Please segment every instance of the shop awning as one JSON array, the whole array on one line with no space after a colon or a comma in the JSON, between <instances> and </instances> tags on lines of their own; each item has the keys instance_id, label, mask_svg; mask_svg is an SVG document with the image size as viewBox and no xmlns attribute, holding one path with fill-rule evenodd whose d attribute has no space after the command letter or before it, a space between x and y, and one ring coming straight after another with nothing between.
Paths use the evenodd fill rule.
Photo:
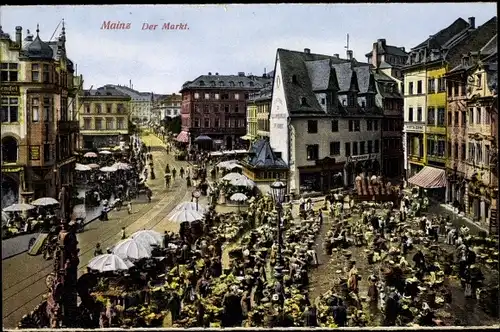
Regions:
<instances>
[{"instance_id":1,"label":"shop awning","mask_svg":"<svg viewBox=\"0 0 500 332\"><path fill-rule=\"evenodd\" d=\"M246 140L251 140L252 138L252 136L248 134L244 134L246 135L240 137L241 139Z\"/></svg>"},{"instance_id":2,"label":"shop awning","mask_svg":"<svg viewBox=\"0 0 500 332\"><path fill-rule=\"evenodd\" d=\"M425 166L421 171L409 179L409 183L420 187L428 189L437 188L442 188L446 186L446 179L445 170L432 167Z\"/></svg>"},{"instance_id":3,"label":"shop awning","mask_svg":"<svg viewBox=\"0 0 500 332\"><path fill-rule=\"evenodd\" d=\"M189 136L188 132L185 131L181 131L178 135L176 139L178 142L187 143L189 142Z\"/></svg>"}]
</instances>

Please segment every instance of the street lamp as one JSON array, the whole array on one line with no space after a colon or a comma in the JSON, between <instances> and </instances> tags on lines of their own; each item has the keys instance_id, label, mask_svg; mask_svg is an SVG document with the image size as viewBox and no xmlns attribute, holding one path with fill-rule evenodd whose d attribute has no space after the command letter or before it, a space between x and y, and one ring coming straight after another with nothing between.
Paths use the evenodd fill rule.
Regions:
<instances>
[{"instance_id":1,"label":"street lamp","mask_svg":"<svg viewBox=\"0 0 500 332\"><path fill-rule=\"evenodd\" d=\"M278 217L277 223L278 231L278 246L277 259L275 267L275 272L277 279L282 277L283 264L282 251L282 204L285 198L286 184L278 179L270 185L274 202L276 206Z\"/></svg>"}]
</instances>

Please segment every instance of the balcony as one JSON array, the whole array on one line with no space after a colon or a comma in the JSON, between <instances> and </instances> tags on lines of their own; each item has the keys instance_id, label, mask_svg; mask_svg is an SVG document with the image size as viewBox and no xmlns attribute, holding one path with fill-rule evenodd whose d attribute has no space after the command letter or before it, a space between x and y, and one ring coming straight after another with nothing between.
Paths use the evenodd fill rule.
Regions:
<instances>
[{"instance_id":1,"label":"balcony","mask_svg":"<svg viewBox=\"0 0 500 332\"><path fill-rule=\"evenodd\" d=\"M58 132L61 133L65 133L78 132L79 130L79 122L77 121L58 121Z\"/></svg>"}]
</instances>

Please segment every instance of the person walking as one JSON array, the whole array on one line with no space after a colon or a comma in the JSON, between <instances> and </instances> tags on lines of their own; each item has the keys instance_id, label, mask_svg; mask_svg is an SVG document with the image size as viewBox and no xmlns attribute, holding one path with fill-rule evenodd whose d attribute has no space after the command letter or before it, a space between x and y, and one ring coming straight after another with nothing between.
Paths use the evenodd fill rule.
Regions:
<instances>
[{"instance_id":1,"label":"person walking","mask_svg":"<svg viewBox=\"0 0 500 332\"><path fill-rule=\"evenodd\" d=\"M103 254L103 251L100 245L100 243L97 243L94 251L94 257L98 256Z\"/></svg>"},{"instance_id":2,"label":"person walking","mask_svg":"<svg viewBox=\"0 0 500 332\"><path fill-rule=\"evenodd\" d=\"M121 239L126 239L126 234L125 227L122 227L121 232Z\"/></svg>"},{"instance_id":3,"label":"person walking","mask_svg":"<svg viewBox=\"0 0 500 332\"><path fill-rule=\"evenodd\" d=\"M132 210L131 203L130 200L127 204L127 210L129 215L132 214Z\"/></svg>"}]
</instances>

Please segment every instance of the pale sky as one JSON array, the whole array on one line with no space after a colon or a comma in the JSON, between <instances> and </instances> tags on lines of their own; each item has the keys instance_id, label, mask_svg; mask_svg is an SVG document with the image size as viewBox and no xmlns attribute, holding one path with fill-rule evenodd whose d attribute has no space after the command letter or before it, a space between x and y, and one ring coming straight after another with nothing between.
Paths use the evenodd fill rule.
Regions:
<instances>
[{"instance_id":1,"label":"pale sky","mask_svg":"<svg viewBox=\"0 0 500 332\"><path fill-rule=\"evenodd\" d=\"M432 3L426 4L300 4L278 5L267 4L257 5L215 5L81 6L1 6L0 11L0 22L3 30L14 38L16 26L23 26L23 40L28 28L35 35L36 23L40 24L40 34L43 41L50 39L60 21L65 18L68 56L78 67L78 73L83 74L86 88L112 84L128 85L131 79L135 90L165 94L179 91L183 83L209 72L223 74L235 74L240 71L261 75L266 67L268 72L274 69L276 49L281 48L296 50L311 49L312 53L345 55L346 35L350 36L349 45L358 61L366 61L364 54L369 52L375 40L385 38L388 44L410 49L447 26L460 16L465 20L472 15L476 18L476 25L481 25L497 13L496 3ZM131 23L130 30L100 30L104 21ZM163 23L187 24L189 30L161 30ZM142 31L143 23L159 25L156 31Z\"/></svg>"}]
</instances>

